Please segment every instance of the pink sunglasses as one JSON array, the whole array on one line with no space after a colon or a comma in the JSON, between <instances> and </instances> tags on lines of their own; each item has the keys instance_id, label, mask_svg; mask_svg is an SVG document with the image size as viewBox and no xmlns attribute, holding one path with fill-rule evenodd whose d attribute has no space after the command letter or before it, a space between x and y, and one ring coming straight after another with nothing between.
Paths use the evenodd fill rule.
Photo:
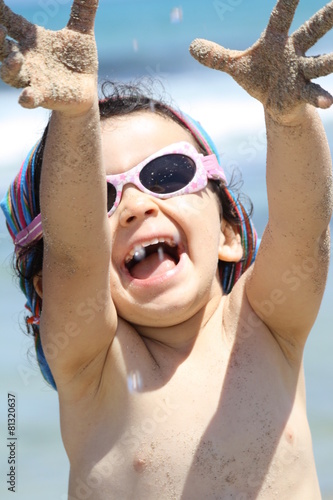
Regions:
<instances>
[{"instance_id":1,"label":"pink sunglasses","mask_svg":"<svg viewBox=\"0 0 333 500\"><path fill-rule=\"evenodd\" d=\"M118 206L121 200L123 187L127 184L132 184L145 193L161 199L165 199L180 195L198 192L206 187L209 179L219 179L226 182L226 177L214 154L206 156L200 154L192 144L185 142L179 142L170 145L158 151L141 162L136 166L124 173L106 176L108 193L107 197L108 203L108 216L111 216Z\"/></svg>"},{"instance_id":2,"label":"pink sunglasses","mask_svg":"<svg viewBox=\"0 0 333 500\"><path fill-rule=\"evenodd\" d=\"M206 187L209 179L219 179L226 182L226 177L214 154L206 156L200 154L192 144L185 142L180 142L170 145L158 151L128 171L121 174L110 175L106 176L108 191L108 216L112 215L120 203L123 187L129 183L133 184L143 192L158 198L165 199L180 195L198 192ZM39 240L42 236L41 214L38 214L29 225L17 234L15 240L15 246L16 252L33 241Z\"/></svg>"}]
</instances>

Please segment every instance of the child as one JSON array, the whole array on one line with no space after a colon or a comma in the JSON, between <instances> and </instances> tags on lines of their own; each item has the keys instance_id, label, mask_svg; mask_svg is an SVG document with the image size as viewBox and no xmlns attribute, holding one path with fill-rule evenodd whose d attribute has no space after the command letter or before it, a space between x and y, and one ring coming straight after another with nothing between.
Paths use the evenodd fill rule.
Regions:
<instances>
[{"instance_id":1,"label":"child","mask_svg":"<svg viewBox=\"0 0 333 500\"><path fill-rule=\"evenodd\" d=\"M298 1L278 0L266 30L257 43L245 52L234 52L204 41L193 42L191 52L203 63L231 74L248 92L264 104L267 128L267 179L269 219L255 263L256 236L245 211L228 188L207 136L193 120L162 104L133 94L97 101L97 59L93 31L97 0L74 0L68 28L54 33L34 26L14 14L0 1L0 21L7 29L0 30L1 77L6 83L24 88L19 102L29 109L40 105L54 111L45 136L26 162L2 204L14 243L37 344L37 353L45 378L58 389L63 442L71 464L69 499L172 498L294 498L320 498L306 413L302 357L305 342L318 312L325 285L329 256L328 224L331 216L331 161L324 130L313 106L324 108L332 104L332 96L309 80L332 72L332 55L306 59L303 54L333 25L333 1L291 36L287 35ZM128 376L134 389L128 392Z\"/></svg>"}]
</instances>

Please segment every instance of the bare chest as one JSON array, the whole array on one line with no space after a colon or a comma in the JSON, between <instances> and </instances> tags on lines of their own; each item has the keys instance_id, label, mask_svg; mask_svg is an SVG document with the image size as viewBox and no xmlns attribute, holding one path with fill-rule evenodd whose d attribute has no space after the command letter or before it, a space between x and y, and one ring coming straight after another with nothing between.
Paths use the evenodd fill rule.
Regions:
<instances>
[{"instance_id":1,"label":"bare chest","mask_svg":"<svg viewBox=\"0 0 333 500\"><path fill-rule=\"evenodd\" d=\"M232 355L226 360L216 357L206 360L195 370L190 363L180 368L167 383L151 390L142 381L127 388L128 394L122 401L122 407L118 407L117 418L113 418L106 406L104 415L98 418L90 435L85 437L84 452L84 463L79 467L91 484L98 483L102 498L159 498L163 499L184 498L232 498L240 500L255 498L273 498L286 493L283 485L288 477L302 475L305 462L314 474L311 454L311 446L305 413L297 398L297 385L287 388L285 380L277 375L276 364L268 360L260 362L255 355L249 357L248 350L246 358L240 353ZM106 491L113 491L112 495L105 497ZM99 498L96 489L94 498Z\"/></svg>"}]
</instances>

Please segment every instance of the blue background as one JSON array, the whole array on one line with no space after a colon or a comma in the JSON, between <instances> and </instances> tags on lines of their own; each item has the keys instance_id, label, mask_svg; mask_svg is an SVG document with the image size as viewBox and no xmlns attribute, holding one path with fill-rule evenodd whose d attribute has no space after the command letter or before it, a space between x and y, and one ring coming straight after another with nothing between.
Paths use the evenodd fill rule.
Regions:
<instances>
[{"instance_id":1,"label":"blue background","mask_svg":"<svg viewBox=\"0 0 333 500\"><path fill-rule=\"evenodd\" d=\"M265 129L261 105L246 95L228 76L202 67L189 56L188 46L195 37L205 37L230 48L243 49L253 43L264 29L275 2L271 0L230 0L222 1L184 0L180 2L165 0L101 0L96 22L96 33L100 62L100 79L125 80L142 77L148 80L160 79L157 90L171 96L180 107L198 119L211 134L217 144L227 173L241 171L244 183L243 191L250 195L255 207L254 220L260 236L267 221L267 204L265 188ZM18 404L18 462L17 500L66 500L68 473L68 460L62 445L59 427L59 414L57 394L45 385L35 364L32 342L23 332L24 300L10 272L12 245L1 213L0 218L0 312L1 316L0 411L0 498L13 498L7 491L4 477L8 471L6 441L7 392L16 392ZM320 313L307 345L305 355L308 413L313 436L314 451L323 498L333 500L333 399L332 329L333 277L330 269L327 288ZM0 193L1 198L31 146L40 137L48 118L48 112L42 110L26 111L17 105L19 92L0 83ZM7 4L30 20L51 29L60 29L67 23L71 2L64 0L8 0ZM309 2L302 0L298 9L293 26L298 26L325 4L318 0ZM333 110L321 112L331 147L333 146ZM328 52L332 49L333 33L328 33L310 53ZM171 22L171 13L174 8L182 9L183 18L176 23ZM328 76L324 81L324 87L333 92L333 78Z\"/></svg>"}]
</instances>

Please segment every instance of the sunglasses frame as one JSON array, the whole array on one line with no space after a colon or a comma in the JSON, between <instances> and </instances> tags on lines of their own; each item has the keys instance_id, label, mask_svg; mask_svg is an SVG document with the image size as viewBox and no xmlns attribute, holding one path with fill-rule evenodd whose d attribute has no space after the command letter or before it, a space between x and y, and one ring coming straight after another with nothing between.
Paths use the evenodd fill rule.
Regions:
<instances>
[{"instance_id":1,"label":"sunglasses frame","mask_svg":"<svg viewBox=\"0 0 333 500\"><path fill-rule=\"evenodd\" d=\"M115 211L120 203L124 186L131 183L144 193L160 199L166 199L177 196L198 192L206 187L209 179L218 179L227 182L223 170L219 164L216 155L212 154L205 156L197 151L194 145L188 142L182 141L167 146L156 152L129 170L119 174L107 175L106 179L109 184L112 184L116 191L116 198L112 207L108 212L109 218ZM173 154L177 154L188 157L193 160L196 166L196 170L193 178L186 186L176 191L169 193L158 193L151 191L142 184L139 176L144 167L154 160L160 157Z\"/></svg>"}]
</instances>

